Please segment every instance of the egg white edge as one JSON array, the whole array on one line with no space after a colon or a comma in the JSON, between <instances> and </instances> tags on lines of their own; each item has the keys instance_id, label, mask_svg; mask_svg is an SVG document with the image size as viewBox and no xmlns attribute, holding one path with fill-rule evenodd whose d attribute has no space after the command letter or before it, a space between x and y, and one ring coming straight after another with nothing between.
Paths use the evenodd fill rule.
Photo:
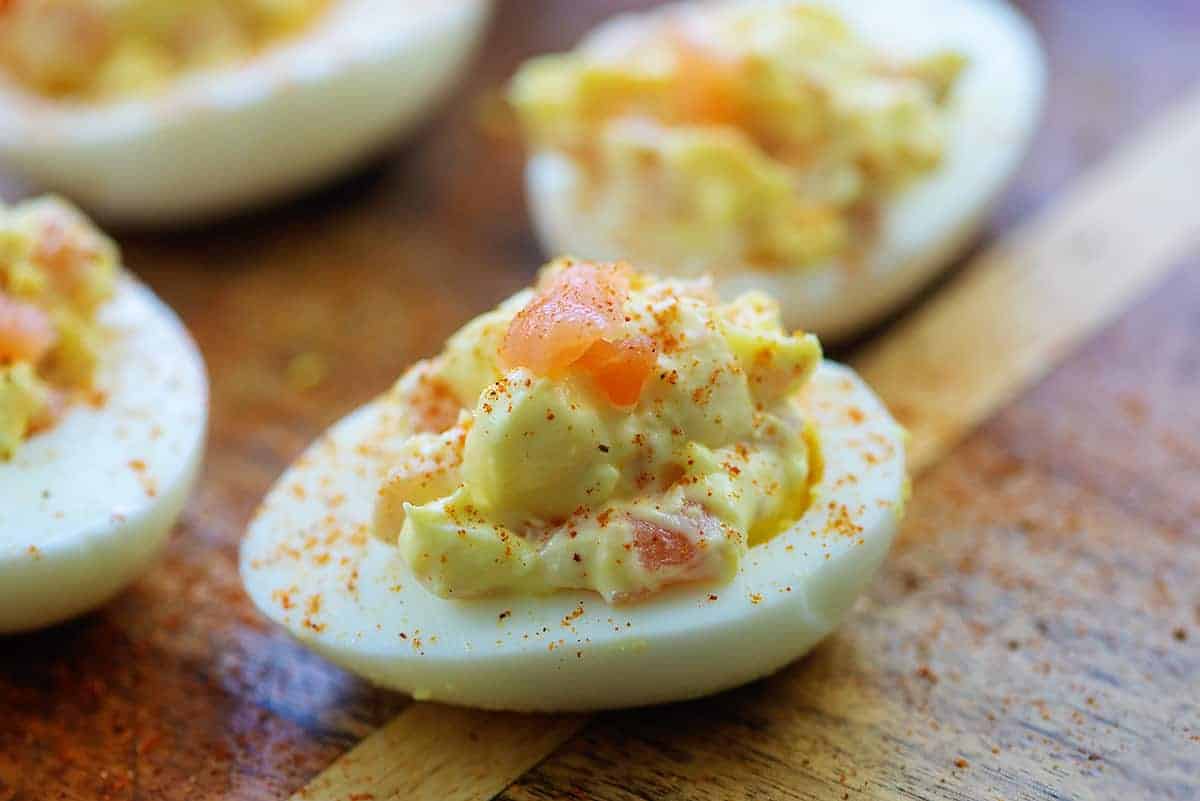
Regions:
<instances>
[{"instance_id":1,"label":"egg white edge","mask_svg":"<svg viewBox=\"0 0 1200 801\"><path fill-rule=\"evenodd\" d=\"M781 302L787 325L813 331L829 342L852 336L897 308L957 257L981 228L1024 158L1040 120L1046 83L1046 62L1036 33L1023 15L1004 0L894 0L885 4L856 0L810 0L841 13L866 39L887 52L918 55L949 46L964 51L971 62L951 97L951 127L944 164L884 206L880 234L864 264L849 267L839 263L776 271L713 268L717 286L723 297L733 297L748 289L763 289ZM546 253L608 259L632 257L573 207L581 173L566 155L547 149L531 154L526 170L526 193L535 229ZM636 15L621 15L598 27L581 46L596 46L638 22ZM793 0L746 0L765 3L787 3ZM669 272L646 262L647 269Z\"/></svg>"},{"instance_id":2,"label":"egg white edge","mask_svg":"<svg viewBox=\"0 0 1200 801\"><path fill-rule=\"evenodd\" d=\"M246 589L258 608L308 647L377 684L428 700L495 709L557 711L624 707L696 698L770 674L804 654L838 625L881 564L895 536L907 489L903 432L871 390L850 369L827 362L817 371L805 403L806 412L819 426L825 468L812 506L792 528L750 551L733 581L716 586L687 585L646 603L610 606L592 592L565 591L551 596L449 601L431 595L411 576L395 548L367 534L379 480L387 472L387 452L403 438L380 431L401 431L397 410L376 400L339 422L284 474L258 511L242 545L240 567ZM855 525L862 526L861 540L826 531L831 519L830 500L846 506ZM317 545L331 530L341 533L341 546ZM363 546L347 547L345 534L357 531Z\"/></svg>"},{"instance_id":3,"label":"egg white edge","mask_svg":"<svg viewBox=\"0 0 1200 801\"><path fill-rule=\"evenodd\" d=\"M56 102L0 79L0 160L30 184L68 196L102 221L129 225L191 224L255 206L315 186L371 156L389 142L412 129L460 77L486 27L492 0L445 0L408 9L389 0L339 0L308 34L273 47L236 68L185 75L159 95L100 105Z\"/></svg>"},{"instance_id":4,"label":"egg white edge","mask_svg":"<svg viewBox=\"0 0 1200 801\"><path fill-rule=\"evenodd\" d=\"M23 536L6 531L0 539L0 635L27 631L62 622L96 608L112 598L146 570L162 548L197 479L205 444L209 401L207 375L201 355L180 320L149 289L127 274L120 276L116 297L100 313L103 320L119 325L133 321L127 331L134 348L183 361L165 369L166 380L181 380L187 391L179 401L184 408L154 411L150 422L169 424L168 415L187 429L168 433L182 449L163 470L151 469L157 492L131 507L124 507L118 519L110 507L96 508L94 521L69 530L28 532ZM70 455L84 467L78 481L111 481L112 476L86 475L88 465L98 461L87 454L79 454L66 432L74 427L117 422L109 419L119 407L138 404L138 396L144 389L127 382L98 409L77 403L55 428L31 438L11 463L0 463L0 500L24 505L25 523L54 528L54 520L31 510L39 499L23 496L36 491L37 481L5 481L6 472L38 469L31 466L55 451ZM145 450L146 438L135 438L117 447L133 459ZM120 371L121 365L102 362L97 372Z\"/></svg>"}]
</instances>

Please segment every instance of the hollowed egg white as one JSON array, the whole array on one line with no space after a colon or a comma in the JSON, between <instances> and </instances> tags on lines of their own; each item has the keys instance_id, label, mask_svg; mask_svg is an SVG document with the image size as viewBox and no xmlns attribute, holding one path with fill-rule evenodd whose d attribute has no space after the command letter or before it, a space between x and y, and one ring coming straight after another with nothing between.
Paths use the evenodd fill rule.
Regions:
<instances>
[{"instance_id":1,"label":"hollowed egg white","mask_svg":"<svg viewBox=\"0 0 1200 801\"><path fill-rule=\"evenodd\" d=\"M152 292L129 276L121 276L114 298L100 310L99 317L108 338L96 371L96 401L75 403L54 427L25 441L11 460L0 463L0 634L29 630L66 620L104 603L144 571L161 548L197 476L205 436L208 402L207 380L200 354L177 318Z\"/></svg>"},{"instance_id":2,"label":"hollowed egg white","mask_svg":"<svg viewBox=\"0 0 1200 801\"><path fill-rule=\"evenodd\" d=\"M947 141L942 165L883 204L877 237L853 265L837 261L795 268L757 269L737 264L697 265L713 275L723 297L731 298L752 287L768 292L780 302L786 324L817 333L824 341L849 337L896 308L956 257L978 230L1024 156L1040 116L1045 80L1045 66L1041 48L1029 23L1004 0L804 0L837 11L864 40L880 50L906 59L950 48L964 54L969 62L949 98ZM667 275L672 268L632 251L629 242L619 242L612 222L584 212L579 205L585 175L567 154L545 149L532 155L526 168L526 190L534 222L545 251L598 259L631 258ZM639 19L625 14L599 27L581 45L581 49L613 47Z\"/></svg>"},{"instance_id":3,"label":"hollowed egg white","mask_svg":"<svg viewBox=\"0 0 1200 801\"><path fill-rule=\"evenodd\" d=\"M378 684L425 699L488 708L523 710L576 710L621 707L679 700L705 695L770 674L805 653L839 624L884 558L895 533L907 486L901 430L880 402L851 370L826 362L796 401L819 430L823 466L809 510L788 530L749 551L731 583L682 586L649 601L611 606L587 591L451 602L428 593L410 573L394 547L372 536L369 528L377 490L403 437L404 420L395 406L377 401L346 417L313 445L279 481L253 520L241 550L241 570L246 588L258 607L302 642L337 663Z\"/></svg>"},{"instance_id":4,"label":"hollowed egg white","mask_svg":"<svg viewBox=\"0 0 1200 801\"><path fill-rule=\"evenodd\" d=\"M245 209L318 184L355 165L416 125L461 73L483 31L490 6L490 0L335 0L330 10L305 33L233 68L185 74L162 94L98 105L44 99L8 82L0 82L0 161L33 185L65 195L102 220L127 224L155 225L197 222Z\"/></svg>"}]
</instances>

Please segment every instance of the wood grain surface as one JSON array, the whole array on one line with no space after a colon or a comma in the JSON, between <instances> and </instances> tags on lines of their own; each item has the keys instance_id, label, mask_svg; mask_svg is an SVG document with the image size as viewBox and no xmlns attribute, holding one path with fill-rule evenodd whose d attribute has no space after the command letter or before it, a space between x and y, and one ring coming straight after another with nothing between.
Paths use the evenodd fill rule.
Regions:
<instances>
[{"instance_id":1,"label":"wood grain surface","mask_svg":"<svg viewBox=\"0 0 1200 801\"><path fill-rule=\"evenodd\" d=\"M505 799L601 798L1197 799L1200 791L1200 253L1183 253L1167 282L919 480L903 542L852 620L813 655L770 679L702 702L598 716L551 757L503 791ZM37 635L0 639L0 801L60 799L280 799L297 790L408 704L406 698L373 689L290 642L252 612L236 576L236 543L255 504L284 465L326 425L387 386L412 359L431 353L462 322L528 281L539 261L520 198L520 151L479 133L478 104L529 54L566 46L617 2L521 2L503 4L486 50L466 86L420 136L369 170L314 197L212 229L169 236L121 236L129 263L181 313L206 353L213 381L213 427L204 479L159 567L107 608L83 620ZM1189 0L1096 3L1032 0L1025 5L1045 38L1053 69L1051 112L1033 155L994 221L993 236L1044 209L1080 175L1200 79L1200 8ZM1155 197L1129 213L1145 223L1128 235L1155 236Z\"/></svg>"}]
</instances>

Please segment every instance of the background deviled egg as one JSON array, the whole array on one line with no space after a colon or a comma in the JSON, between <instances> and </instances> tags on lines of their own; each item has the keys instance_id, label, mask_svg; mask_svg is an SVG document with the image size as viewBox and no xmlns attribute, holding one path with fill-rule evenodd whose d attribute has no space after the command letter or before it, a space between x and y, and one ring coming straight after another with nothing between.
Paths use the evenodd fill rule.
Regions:
<instances>
[{"instance_id":1,"label":"background deviled egg","mask_svg":"<svg viewBox=\"0 0 1200 801\"><path fill-rule=\"evenodd\" d=\"M206 26L189 22L187 41L208 41L196 31L211 33L209 50L166 63L158 50L123 40L121 25L134 26L139 35L163 20L182 13L179 6L157 0L125 0L118 4L74 3L75 14L109 14L119 17L112 42L87 39L95 24L68 25L69 34L100 53L94 57L99 76L85 81L65 70L65 59L56 59L51 70L27 54L63 35L44 24L16 25L22 3L9 4L0 14L0 162L34 185L65 194L103 220L131 224L191 223L229 214L315 185L362 161L394 138L412 128L459 76L483 31L490 0L333 0L309 2L304 14L262 42L241 42L247 35L213 9L283 6L258 0L210 0L196 5ZM25 37L24 54L7 39Z\"/></svg>"},{"instance_id":2,"label":"background deviled egg","mask_svg":"<svg viewBox=\"0 0 1200 801\"><path fill-rule=\"evenodd\" d=\"M0 447L0 634L28 630L63 621L102 604L144 571L165 541L196 478L203 451L208 405L207 381L201 356L177 317L145 287L117 267L115 247L78 214L58 200L40 200L0 211Z\"/></svg>"},{"instance_id":3,"label":"background deviled egg","mask_svg":"<svg viewBox=\"0 0 1200 801\"><path fill-rule=\"evenodd\" d=\"M975 233L1024 154L1039 117L1045 77L1041 49L1029 24L1003 0L901 0L876 4L849 0L724 0L619 16L600 26L571 54L534 60L517 74L510 95L532 149L525 176L530 210L545 251L598 259L629 258L663 274L713 274L723 297L759 288L781 301L786 322L829 339L845 338L887 314L951 261Z\"/></svg>"}]
</instances>

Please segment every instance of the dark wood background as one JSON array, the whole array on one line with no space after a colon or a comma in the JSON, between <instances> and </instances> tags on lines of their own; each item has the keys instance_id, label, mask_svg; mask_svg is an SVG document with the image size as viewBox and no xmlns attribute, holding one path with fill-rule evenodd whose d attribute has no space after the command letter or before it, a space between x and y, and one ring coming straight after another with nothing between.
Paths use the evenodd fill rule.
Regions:
<instances>
[{"instance_id":1,"label":"dark wood background","mask_svg":"<svg viewBox=\"0 0 1200 801\"><path fill-rule=\"evenodd\" d=\"M506 791L507 799L602 798L1200 799L1200 253L1195 253L1168 281L920 480L903 540L860 611L813 655L771 679L706 701L599 716L574 740ZM409 701L370 687L305 651L258 617L240 590L235 553L244 524L275 476L323 427L382 390L414 359L432 353L458 325L529 281L540 260L520 195L520 148L480 132L479 106L527 55L566 47L608 12L644 3L509 0L501 5L485 47L465 84L418 135L363 172L317 195L217 227L175 235L119 234L128 264L180 312L206 354L212 381L212 432L204 477L161 564L100 613L41 634L0 639L0 801L56 799L278 799L294 791ZM1048 117L1031 156L992 222L989 238L1038 211L1083 171L1200 80L1200 4L1192 0L1024 0L1049 50L1053 76ZM328 369L317 386L304 388L288 367L301 354Z\"/></svg>"}]
</instances>

